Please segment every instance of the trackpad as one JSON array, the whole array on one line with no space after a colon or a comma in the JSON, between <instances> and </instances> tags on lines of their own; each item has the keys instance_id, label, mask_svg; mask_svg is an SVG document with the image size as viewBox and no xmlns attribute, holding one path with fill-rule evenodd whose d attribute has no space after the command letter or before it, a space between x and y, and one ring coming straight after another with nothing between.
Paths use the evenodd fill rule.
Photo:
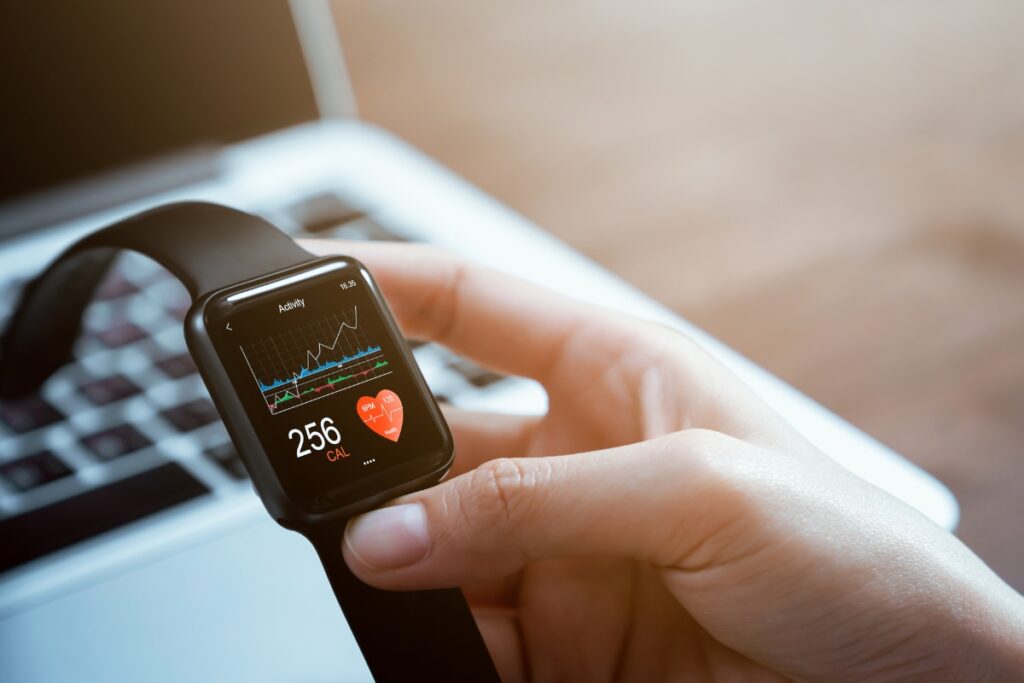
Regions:
<instances>
[{"instance_id":1,"label":"trackpad","mask_svg":"<svg viewBox=\"0 0 1024 683\"><path fill-rule=\"evenodd\" d=\"M0 622L0 658L6 679L19 681L98 680L194 681L199 680L290 681L373 681L335 599L313 549L300 535L285 531L266 519L27 611Z\"/></svg>"}]
</instances>

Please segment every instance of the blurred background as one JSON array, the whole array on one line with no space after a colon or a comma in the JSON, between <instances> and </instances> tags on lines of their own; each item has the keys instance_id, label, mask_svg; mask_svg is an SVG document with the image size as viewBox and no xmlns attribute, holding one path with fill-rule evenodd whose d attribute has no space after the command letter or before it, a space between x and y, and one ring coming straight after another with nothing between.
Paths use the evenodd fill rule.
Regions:
<instances>
[{"instance_id":1,"label":"blurred background","mask_svg":"<svg viewBox=\"0 0 1024 683\"><path fill-rule=\"evenodd\" d=\"M1023 3L996 0L968 3L930 0L821 4L807 1L609 2L602 0L433 2L336 0L336 11L363 118L397 133L523 214L943 479L963 506L959 536L1020 591L1024 585L1024 298L1024 78Z\"/></svg>"}]
</instances>

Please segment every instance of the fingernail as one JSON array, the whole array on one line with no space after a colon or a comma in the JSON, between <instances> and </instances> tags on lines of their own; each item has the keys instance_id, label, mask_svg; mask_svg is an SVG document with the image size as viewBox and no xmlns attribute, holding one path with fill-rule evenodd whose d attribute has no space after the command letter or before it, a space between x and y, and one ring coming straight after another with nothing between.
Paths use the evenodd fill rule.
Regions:
<instances>
[{"instance_id":1,"label":"fingernail","mask_svg":"<svg viewBox=\"0 0 1024 683\"><path fill-rule=\"evenodd\" d=\"M395 569L412 564L424 558L430 548L425 509L421 504L413 503L379 509L354 518L348 525L345 534L345 541L349 549L364 564L375 569Z\"/></svg>"}]
</instances>

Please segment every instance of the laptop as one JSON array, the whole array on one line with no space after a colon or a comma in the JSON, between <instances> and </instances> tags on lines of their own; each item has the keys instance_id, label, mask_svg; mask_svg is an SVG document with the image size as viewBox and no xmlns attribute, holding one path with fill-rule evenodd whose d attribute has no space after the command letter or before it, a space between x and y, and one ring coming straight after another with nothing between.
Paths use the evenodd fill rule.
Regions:
<instances>
[{"instance_id":1,"label":"laptop","mask_svg":"<svg viewBox=\"0 0 1024 683\"><path fill-rule=\"evenodd\" d=\"M81 234L153 205L184 199L212 200L263 215L292 234L358 240L413 240L433 243L576 296L676 327L728 365L810 439L839 462L951 529L957 521L957 504L945 486L912 464L540 230L392 135L358 120L329 4L320 0L177 0L165 3L93 0L73 3L7 3L0 13L0 41L7 53L0 79L5 104L0 112L0 325L9 316L21 287L61 249ZM118 262L89 310L74 358L33 397L0 404L0 681L371 680L311 547L270 520L255 495L184 346L180 321L190 302L182 286L142 256L125 254ZM536 383L495 373L434 344L416 344L415 355L436 395L458 406L531 414L546 410L546 395Z\"/></svg>"}]
</instances>

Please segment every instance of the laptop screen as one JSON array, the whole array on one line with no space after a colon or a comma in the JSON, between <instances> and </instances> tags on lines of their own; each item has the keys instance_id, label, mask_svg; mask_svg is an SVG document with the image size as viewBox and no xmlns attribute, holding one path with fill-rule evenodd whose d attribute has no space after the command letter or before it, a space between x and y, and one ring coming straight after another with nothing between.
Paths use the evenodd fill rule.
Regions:
<instances>
[{"instance_id":1,"label":"laptop screen","mask_svg":"<svg viewBox=\"0 0 1024 683\"><path fill-rule=\"evenodd\" d=\"M176 151L224 144L319 117L296 29L287 0L175 0L161 3L136 0L77 0L73 2L4 2L0 12L0 94L0 204L137 162L154 159Z\"/></svg>"}]
</instances>

